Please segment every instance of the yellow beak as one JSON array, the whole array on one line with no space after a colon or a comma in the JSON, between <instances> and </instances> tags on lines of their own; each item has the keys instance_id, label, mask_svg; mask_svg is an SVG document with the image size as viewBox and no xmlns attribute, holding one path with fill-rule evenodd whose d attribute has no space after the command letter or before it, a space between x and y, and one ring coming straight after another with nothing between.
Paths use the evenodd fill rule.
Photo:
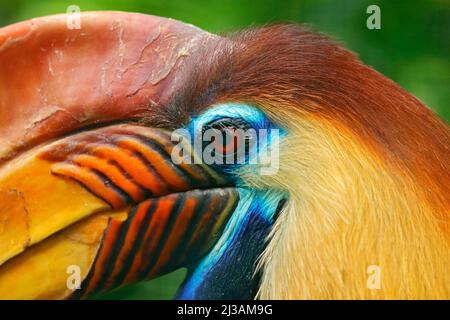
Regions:
<instances>
[{"instance_id":1,"label":"yellow beak","mask_svg":"<svg viewBox=\"0 0 450 320\"><path fill-rule=\"evenodd\" d=\"M0 170L0 194L2 230L0 234L0 298L53 298L80 297L172 271L198 258L213 244L236 204L238 194L219 175L206 166L191 164L174 165L170 159L174 146L168 131L129 125L116 125L75 135L32 150L11 161ZM79 288L72 287L68 281L75 280L78 275Z\"/></svg>"},{"instance_id":2,"label":"yellow beak","mask_svg":"<svg viewBox=\"0 0 450 320\"><path fill-rule=\"evenodd\" d=\"M182 85L189 59L196 49L195 43L203 39L214 41L213 37L198 29L166 19L144 15L106 12L81 14L80 29L67 28L67 16L63 15L37 19L0 29L0 299L32 299L77 298L169 272L198 259L214 243L238 200L237 192L218 174L206 166L198 164L174 164L171 159L174 144L168 131L132 124L111 124L146 117L155 112L163 112L164 105ZM94 125L98 128L80 130Z\"/></svg>"}]
</instances>

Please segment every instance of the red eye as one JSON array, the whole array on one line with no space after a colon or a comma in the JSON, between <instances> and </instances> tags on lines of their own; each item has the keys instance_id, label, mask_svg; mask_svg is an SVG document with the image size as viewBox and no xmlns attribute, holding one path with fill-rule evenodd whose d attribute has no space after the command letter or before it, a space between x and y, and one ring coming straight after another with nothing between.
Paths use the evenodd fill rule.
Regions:
<instances>
[{"instance_id":1,"label":"red eye","mask_svg":"<svg viewBox=\"0 0 450 320\"><path fill-rule=\"evenodd\" d=\"M237 159L243 156L239 154L241 150L245 153L247 140L245 136L245 130L251 128L246 122L240 119L225 118L217 120L205 127L203 131L210 130L215 130L213 145L214 149L222 155L228 161L223 161L228 164L233 162L231 160L237 161Z\"/></svg>"},{"instance_id":2,"label":"red eye","mask_svg":"<svg viewBox=\"0 0 450 320\"><path fill-rule=\"evenodd\" d=\"M215 149L222 153L222 155L231 155L237 152L238 148L241 147L242 141L242 135L240 131L234 128L230 128L222 128L219 136L223 138L214 141L214 145Z\"/></svg>"}]
</instances>

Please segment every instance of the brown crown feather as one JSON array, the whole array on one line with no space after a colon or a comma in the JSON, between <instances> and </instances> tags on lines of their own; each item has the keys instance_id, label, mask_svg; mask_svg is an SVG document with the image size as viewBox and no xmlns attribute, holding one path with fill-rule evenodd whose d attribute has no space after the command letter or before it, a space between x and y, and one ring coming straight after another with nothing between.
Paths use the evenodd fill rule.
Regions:
<instances>
[{"instance_id":1,"label":"brown crown feather","mask_svg":"<svg viewBox=\"0 0 450 320\"><path fill-rule=\"evenodd\" d=\"M221 102L234 101L250 103L268 108L273 105L292 108L301 113L313 114L343 125L356 134L385 160L392 163L406 173L412 174L432 202L441 207L450 208L450 131L448 126L420 101L391 80L361 62L354 54L322 35L296 25L282 24L253 29L232 35L201 50L190 58L191 73L189 82L182 92L173 97L171 106L164 111L178 110L164 115L167 120L166 126L177 126L188 119L189 115L204 107ZM449 214L445 214L444 221L448 219Z\"/></svg>"}]
</instances>

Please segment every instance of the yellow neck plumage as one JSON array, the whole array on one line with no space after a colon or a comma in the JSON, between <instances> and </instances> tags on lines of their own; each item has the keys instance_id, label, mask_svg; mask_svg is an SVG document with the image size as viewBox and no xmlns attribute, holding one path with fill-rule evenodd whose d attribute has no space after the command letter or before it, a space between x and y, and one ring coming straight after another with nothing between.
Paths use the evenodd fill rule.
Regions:
<instances>
[{"instance_id":1,"label":"yellow neck plumage","mask_svg":"<svg viewBox=\"0 0 450 320\"><path fill-rule=\"evenodd\" d=\"M322 119L305 116L301 118L290 116L292 122L288 124L290 135L281 145L280 169L277 175L256 178L249 175L244 178L250 186L258 188L276 186L290 191L290 199L275 223L268 246L260 260L260 268L264 271L258 297L264 299L395 299L450 298L450 253L448 239L436 219L433 210L442 210L431 205L421 194L416 181L381 159L365 145L349 132Z\"/></svg>"}]
</instances>

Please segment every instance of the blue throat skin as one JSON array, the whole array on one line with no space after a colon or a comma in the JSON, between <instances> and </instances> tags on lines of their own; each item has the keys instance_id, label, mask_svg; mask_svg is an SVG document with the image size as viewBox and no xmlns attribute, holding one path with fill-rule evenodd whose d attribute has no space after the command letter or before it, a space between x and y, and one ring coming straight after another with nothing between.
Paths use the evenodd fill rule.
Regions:
<instances>
[{"instance_id":1,"label":"blue throat skin","mask_svg":"<svg viewBox=\"0 0 450 320\"><path fill-rule=\"evenodd\" d=\"M189 272L184 282L177 293L176 298L188 300L193 299L254 299L259 286L259 276L256 269L257 262L266 245L269 234L278 213L287 196L286 192L274 189L266 190L255 190L247 188L236 173L244 165L250 165L246 164L222 165L212 165L218 170L224 173L229 179L233 181L239 193L239 202L234 212L227 223L222 235L212 249L199 261L188 268ZM214 106L205 113L192 119L187 129L192 136L201 131L203 126L222 118L231 118L244 120L252 129L271 129L276 128L270 120L256 107L244 104L232 103ZM259 149L255 148L247 155L248 159L258 156ZM285 132L280 129L280 136L284 136Z\"/></svg>"},{"instance_id":2,"label":"blue throat skin","mask_svg":"<svg viewBox=\"0 0 450 320\"><path fill-rule=\"evenodd\" d=\"M223 234L211 251L197 264L189 269L188 276L177 293L176 298L185 300L196 299L254 299L259 286L259 275L255 274L257 261L266 246L267 238L280 207L279 205L285 198L285 193L278 191L273 192L251 191L241 188L239 190L240 198L238 206L229 221Z\"/></svg>"}]
</instances>

